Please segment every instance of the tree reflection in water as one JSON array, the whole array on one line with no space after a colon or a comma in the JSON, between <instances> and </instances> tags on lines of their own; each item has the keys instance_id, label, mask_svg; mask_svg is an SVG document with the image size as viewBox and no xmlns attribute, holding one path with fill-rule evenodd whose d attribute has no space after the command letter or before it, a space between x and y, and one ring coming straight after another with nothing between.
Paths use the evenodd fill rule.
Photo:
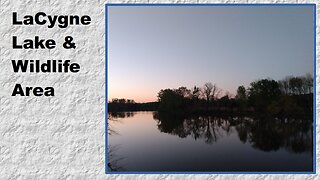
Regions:
<instances>
[{"instance_id":1,"label":"tree reflection in water","mask_svg":"<svg viewBox=\"0 0 320 180\"><path fill-rule=\"evenodd\" d=\"M158 129L162 132L176 135L181 138L185 138L189 136L193 137L196 140L202 140L208 144L212 144L218 141L221 137L230 135L234 131L236 131L241 142L245 143L249 143L255 148L267 152L272 151L276 151L282 148L293 153L301 153L305 152L312 155L313 129L312 122L312 118L307 119L283 118L250 117L228 116L199 116L185 117L163 113L154 112L153 116L157 123Z\"/></svg>"},{"instance_id":2,"label":"tree reflection in water","mask_svg":"<svg viewBox=\"0 0 320 180\"><path fill-rule=\"evenodd\" d=\"M122 160L126 158L118 155L117 156L117 152L120 147L119 145L113 145L115 146L108 145L107 151L108 157L108 161L107 165L108 167L108 171L125 171L125 168L124 168L117 164ZM109 122L112 121L121 123L121 118L131 117L134 116L134 113L128 112L118 112L116 113L109 113L108 116L108 125L107 123L108 131L108 135L119 135L119 134Z\"/></svg>"}]
</instances>

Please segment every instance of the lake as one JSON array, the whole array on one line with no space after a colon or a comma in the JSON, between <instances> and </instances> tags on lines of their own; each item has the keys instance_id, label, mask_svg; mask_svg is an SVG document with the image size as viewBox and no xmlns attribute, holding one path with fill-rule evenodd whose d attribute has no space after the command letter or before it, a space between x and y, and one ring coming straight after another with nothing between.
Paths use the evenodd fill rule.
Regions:
<instances>
[{"instance_id":1,"label":"lake","mask_svg":"<svg viewBox=\"0 0 320 180\"><path fill-rule=\"evenodd\" d=\"M124 113L109 114L108 157L108 161L110 166L109 171L166 172L181 172L185 171L196 172L258 172L311 171L313 170L313 132L312 119L272 118L257 117L219 116L203 116L181 117L155 112L122 112Z\"/></svg>"}]
</instances>

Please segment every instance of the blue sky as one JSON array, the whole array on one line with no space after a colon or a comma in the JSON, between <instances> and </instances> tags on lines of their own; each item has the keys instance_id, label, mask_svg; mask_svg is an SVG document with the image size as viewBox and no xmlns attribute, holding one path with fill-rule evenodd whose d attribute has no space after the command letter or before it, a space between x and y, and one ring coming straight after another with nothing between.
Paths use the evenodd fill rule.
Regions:
<instances>
[{"instance_id":1,"label":"blue sky","mask_svg":"<svg viewBox=\"0 0 320 180\"><path fill-rule=\"evenodd\" d=\"M171 88L201 86L208 81L214 83L223 90L235 94L237 87L241 85L249 86L250 82L264 78L279 80L289 75L299 76L308 73L313 74L314 47L313 36L313 7L309 6L187 6L137 7L113 6L108 8L108 99L117 98L124 98L133 99L137 102L156 101L159 89Z\"/></svg>"}]
</instances>

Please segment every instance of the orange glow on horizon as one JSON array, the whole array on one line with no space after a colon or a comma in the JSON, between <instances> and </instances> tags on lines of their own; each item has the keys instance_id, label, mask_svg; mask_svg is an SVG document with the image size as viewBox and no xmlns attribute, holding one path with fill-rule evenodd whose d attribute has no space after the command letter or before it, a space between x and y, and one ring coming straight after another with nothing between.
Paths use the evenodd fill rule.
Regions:
<instances>
[{"instance_id":1,"label":"orange glow on horizon","mask_svg":"<svg viewBox=\"0 0 320 180\"><path fill-rule=\"evenodd\" d=\"M147 87L140 85L130 86L124 87L123 85L119 86L118 87L116 83L112 88L113 89L109 88L108 95L108 101L111 101L116 98L119 99L128 99L133 100L138 103L154 102L158 100L157 96L159 91L157 90L158 88Z\"/></svg>"},{"instance_id":2,"label":"orange glow on horizon","mask_svg":"<svg viewBox=\"0 0 320 180\"><path fill-rule=\"evenodd\" d=\"M124 97L125 96L120 96L114 97L108 96L108 102L111 101L113 100L111 99L128 99L133 100L137 103L141 103L154 102L158 100L157 97L134 97L134 98L126 96Z\"/></svg>"}]
</instances>

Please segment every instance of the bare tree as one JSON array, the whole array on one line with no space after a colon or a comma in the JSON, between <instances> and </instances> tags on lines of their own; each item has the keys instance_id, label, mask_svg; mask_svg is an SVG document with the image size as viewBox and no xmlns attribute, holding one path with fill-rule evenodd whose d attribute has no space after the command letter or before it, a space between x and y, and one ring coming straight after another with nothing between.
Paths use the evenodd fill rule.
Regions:
<instances>
[{"instance_id":1,"label":"bare tree","mask_svg":"<svg viewBox=\"0 0 320 180\"><path fill-rule=\"evenodd\" d=\"M211 83L205 83L204 87L203 88L203 95L207 102L208 102L213 99L213 100L217 98L217 97L221 91L217 86L215 83L214 85Z\"/></svg>"},{"instance_id":2,"label":"bare tree","mask_svg":"<svg viewBox=\"0 0 320 180\"><path fill-rule=\"evenodd\" d=\"M289 84L290 78L293 78L288 76L284 79L279 81L279 85L282 92L283 93L286 95L290 94L290 86Z\"/></svg>"},{"instance_id":3,"label":"bare tree","mask_svg":"<svg viewBox=\"0 0 320 180\"><path fill-rule=\"evenodd\" d=\"M203 88L203 92L204 98L205 98L207 102L209 102L211 97L214 86L213 87L212 83L205 83Z\"/></svg>"},{"instance_id":4,"label":"bare tree","mask_svg":"<svg viewBox=\"0 0 320 180\"><path fill-rule=\"evenodd\" d=\"M221 92L221 89L218 88L216 84L213 85L212 94L212 98L213 100L217 99L217 98Z\"/></svg>"}]
</instances>

